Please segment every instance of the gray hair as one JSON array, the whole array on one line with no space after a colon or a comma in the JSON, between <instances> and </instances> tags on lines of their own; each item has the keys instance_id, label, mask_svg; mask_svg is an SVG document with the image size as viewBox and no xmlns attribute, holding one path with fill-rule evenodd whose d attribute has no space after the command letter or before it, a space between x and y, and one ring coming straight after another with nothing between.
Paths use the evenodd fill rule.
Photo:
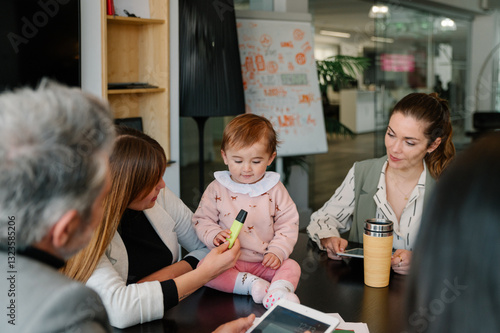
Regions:
<instances>
[{"instance_id":1,"label":"gray hair","mask_svg":"<svg viewBox=\"0 0 500 333\"><path fill-rule=\"evenodd\" d=\"M107 103L76 88L70 88L54 83L45 81L36 89L24 88L11 92L6 92L0 95L0 246L5 246L14 240L17 248L23 248L41 240L55 223L70 209L76 209L84 221L89 221L93 204L104 186L109 155L114 138L113 120Z\"/></svg>"}]
</instances>

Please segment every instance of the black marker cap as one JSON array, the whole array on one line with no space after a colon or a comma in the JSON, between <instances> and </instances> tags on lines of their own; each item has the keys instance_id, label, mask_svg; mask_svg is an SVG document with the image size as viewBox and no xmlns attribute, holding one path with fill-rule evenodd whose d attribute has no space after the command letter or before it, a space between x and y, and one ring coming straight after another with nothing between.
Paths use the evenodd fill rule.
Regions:
<instances>
[{"instance_id":1,"label":"black marker cap","mask_svg":"<svg viewBox=\"0 0 500 333\"><path fill-rule=\"evenodd\" d=\"M236 220L242 223L244 223L244 222L246 218L248 213L245 210L241 209L238 214L236 218Z\"/></svg>"}]
</instances>

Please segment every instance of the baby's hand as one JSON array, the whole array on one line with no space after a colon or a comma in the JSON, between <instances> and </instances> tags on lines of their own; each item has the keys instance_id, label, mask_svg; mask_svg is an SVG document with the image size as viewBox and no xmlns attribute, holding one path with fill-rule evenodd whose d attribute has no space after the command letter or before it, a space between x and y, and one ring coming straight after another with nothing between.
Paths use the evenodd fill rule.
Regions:
<instances>
[{"instance_id":1,"label":"baby's hand","mask_svg":"<svg viewBox=\"0 0 500 333\"><path fill-rule=\"evenodd\" d=\"M268 267L272 269L278 269L281 265L281 263L278 257L275 255L271 253L266 253L262 262L262 265L266 267Z\"/></svg>"},{"instance_id":2,"label":"baby's hand","mask_svg":"<svg viewBox=\"0 0 500 333\"><path fill-rule=\"evenodd\" d=\"M232 232L228 229L227 229L218 233L214 239L213 242L215 246L218 246L222 244L227 241L227 238L229 238L231 233Z\"/></svg>"}]
</instances>

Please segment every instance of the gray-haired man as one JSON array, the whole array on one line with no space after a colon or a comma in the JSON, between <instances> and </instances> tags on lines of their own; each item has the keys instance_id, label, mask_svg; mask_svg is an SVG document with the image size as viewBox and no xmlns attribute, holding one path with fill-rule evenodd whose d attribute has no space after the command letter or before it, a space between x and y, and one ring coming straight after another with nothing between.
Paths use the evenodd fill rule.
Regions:
<instances>
[{"instance_id":1,"label":"gray-haired man","mask_svg":"<svg viewBox=\"0 0 500 333\"><path fill-rule=\"evenodd\" d=\"M84 94L78 89L64 87L53 83L43 83L35 90L27 88L0 94L0 287L1 301L0 332L105 332L111 330L105 310L97 294L79 283L68 279L57 271L73 255L86 245L100 221L102 214L101 203L109 188L108 157L114 137L113 122L108 106L98 99Z\"/></svg>"}]
</instances>

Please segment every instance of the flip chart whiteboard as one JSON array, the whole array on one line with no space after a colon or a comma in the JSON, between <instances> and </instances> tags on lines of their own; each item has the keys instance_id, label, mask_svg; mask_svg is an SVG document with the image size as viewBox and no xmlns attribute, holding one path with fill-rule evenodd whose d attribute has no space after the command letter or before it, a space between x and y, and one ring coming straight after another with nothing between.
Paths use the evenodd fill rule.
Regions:
<instances>
[{"instance_id":1,"label":"flip chart whiteboard","mask_svg":"<svg viewBox=\"0 0 500 333\"><path fill-rule=\"evenodd\" d=\"M319 89L313 46L311 22L299 22L276 20L237 18L237 28L245 98L247 112L264 116L270 120L278 134L281 144L278 150L278 156L302 155L327 152L327 145L321 97Z\"/></svg>"}]
</instances>

